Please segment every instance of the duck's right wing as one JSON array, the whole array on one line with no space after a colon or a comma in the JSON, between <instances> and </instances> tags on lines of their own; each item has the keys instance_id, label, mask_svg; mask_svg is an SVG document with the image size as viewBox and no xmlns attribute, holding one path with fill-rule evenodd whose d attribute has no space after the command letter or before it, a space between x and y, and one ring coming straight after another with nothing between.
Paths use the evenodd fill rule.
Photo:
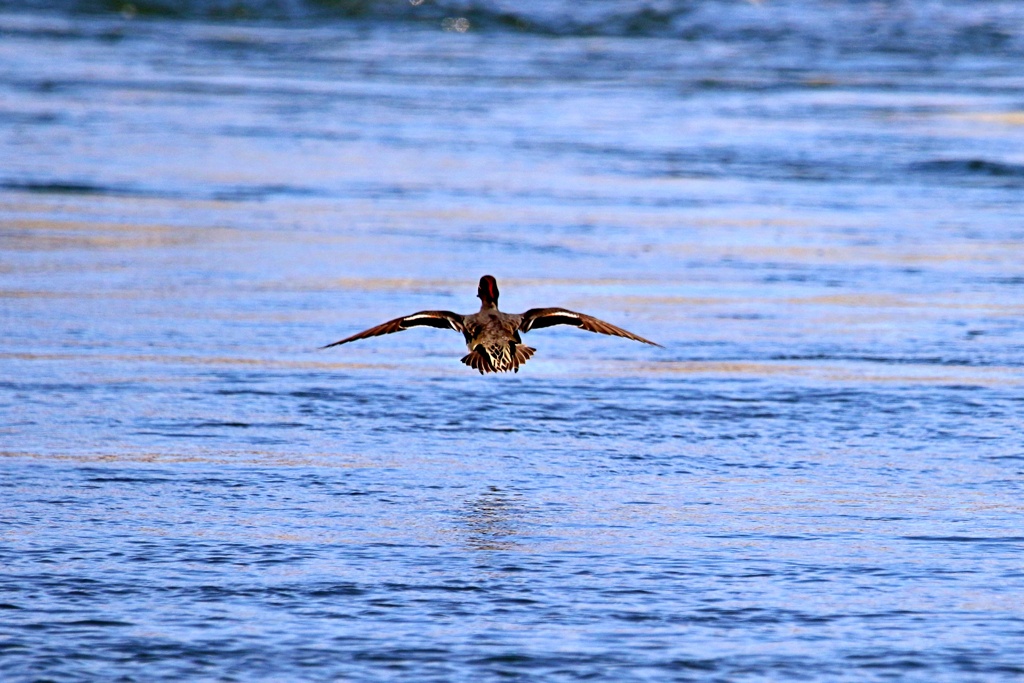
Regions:
<instances>
[{"instance_id":1,"label":"duck's right wing","mask_svg":"<svg viewBox=\"0 0 1024 683\"><path fill-rule=\"evenodd\" d=\"M427 326L444 329L450 329L460 332L464 332L464 323L462 315L448 311L421 311L410 315L394 319L322 347L327 348L370 337L394 333L418 326Z\"/></svg>"},{"instance_id":2,"label":"duck's right wing","mask_svg":"<svg viewBox=\"0 0 1024 683\"><path fill-rule=\"evenodd\" d=\"M622 337L655 346L661 345L612 324L589 315L562 308L538 308L529 310L522 314L519 329L524 333L536 329L557 325L571 325L591 332Z\"/></svg>"}]
</instances>

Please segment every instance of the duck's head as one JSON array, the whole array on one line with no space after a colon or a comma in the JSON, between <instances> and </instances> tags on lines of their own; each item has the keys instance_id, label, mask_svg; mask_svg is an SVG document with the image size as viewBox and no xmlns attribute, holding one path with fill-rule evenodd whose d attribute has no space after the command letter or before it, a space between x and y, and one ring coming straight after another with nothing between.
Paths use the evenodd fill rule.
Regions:
<instances>
[{"instance_id":1,"label":"duck's head","mask_svg":"<svg viewBox=\"0 0 1024 683\"><path fill-rule=\"evenodd\" d=\"M484 307L497 307L499 295L499 290L495 278L490 275L484 275L480 280L477 295L481 300Z\"/></svg>"}]
</instances>

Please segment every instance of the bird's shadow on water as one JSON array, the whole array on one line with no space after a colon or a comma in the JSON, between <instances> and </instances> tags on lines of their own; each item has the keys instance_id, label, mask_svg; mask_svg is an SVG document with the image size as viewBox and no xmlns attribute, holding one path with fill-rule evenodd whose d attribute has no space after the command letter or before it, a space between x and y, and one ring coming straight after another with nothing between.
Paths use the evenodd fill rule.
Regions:
<instances>
[{"instance_id":1,"label":"bird's shadow on water","mask_svg":"<svg viewBox=\"0 0 1024 683\"><path fill-rule=\"evenodd\" d=\"M492 485L483 492L467 499L457 514L456 527L462 537L466 549L473 551L512 551L525 549L519 538L522 534L524 519L527 513L523 495L517 491L504 490Z\"/></svg>"}]
</instances>

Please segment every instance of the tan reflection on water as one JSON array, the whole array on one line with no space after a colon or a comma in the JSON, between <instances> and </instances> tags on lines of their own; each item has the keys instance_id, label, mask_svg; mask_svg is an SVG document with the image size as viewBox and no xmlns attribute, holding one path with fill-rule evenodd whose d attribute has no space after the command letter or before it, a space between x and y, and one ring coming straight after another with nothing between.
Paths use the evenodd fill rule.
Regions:
<instances>
[{"instance_id":1,"label":"tan reflection on water","mask_svg":"<svg viewBox=\"0 0 1024 683\"><path fill-rule=\"evenodd\" d=\"M42 454L30 451L0 450L0 458L15 458L56 460L86 464L119 463L167 464L180 463L195 463L221 465L243 465L256 464L269 467L320 467L348 469L353 468L379 468L390 469L409 466L408 461L382 456L370 458L355 453L321 452L286 453L279 450L257 450L249 448L231 449L216 449L191 446L189 452L167 451L123 450L107 452L100 451L85 453L48 453Z\"/></svg>"},{"instance_id":2,"label":"tan reflection on water","mask_svg":"<svg viewBox=\"0 0 1024 683\"><path fill-rule=\"evenodd\" d=\"M754 363L670 361L661 363L633 365L637 372L666 373L715 376L751 377L785 376L818 381L848 383L887 383L998 386L1019 386L1024 384L1024 373L1020 368L992 366L980 367L966 367L900 366L894 367L880 363L855 363L843 364L809 362L805 364L777 363Z\"/></svg>"},{"instance_id":3,"label":"tan reflection on water","mask_svg":"<svg viewBox=\"0 0 1024 683\"><path fill-rule=\"evenodd\" d=\"M1000 124L1010 126L1024 126L1024 111L1011 111L1007 112L976 112L962 113L954 115L955 118L989 124Z\"/></svg>"},{"instance_id":4,"label":"tan reflection on water","mask_svg":"<svg viewBox=\"0 0 1024 683\"><path fill-rule=\"evenodd\" d=\"M4 248L28 251L42 251L88 249L149 249L204 244L243 237L235 230L214 227L190 228L180 226L131 223L96 222L73 220L18 219L11 222L3 241Z\"/></svg>"},{"instance_id":5,"label":"tan reflection on water","mask_svg":"<svg viewBox=\"0 0 1024 683\"><path fill-rule=\"evenodd\" d=\"M207 366L255 366L280 369L325 369L334 370L357 369L392 369L400 366L393 363L357 363L337 361L294 361L269 359L256 357L207 356L106 354L70 354L0 353L0 359L7 359L33 361L77 361L82 363L95 362L163 364Z\"/></svg>"},{"instance_id":6,"label":"tan reflection on water","mask_svg":"<svg viewBox=\"0 0 1024 683\"><path fill-rule=\"evenodd\" d=\"M1024 373L1020 368L1008 366L960 367L877 363L868 361L846 362L809 361L802 363L772 362L674 361L589 360L585 362L569 359L547 359L534 357L529 367L529 374L538 376L613 377L686 375L716 377L749 378L787 377L824 382L861 383L951 384L986 386L1018 386L1024 383ZM466 368L457 362L461 347L453 344L452 363L354 362L270 359L259 357L196 356L107 354L54 354L0 353L0 359L46 362L76 361L81 368L95 362L118 363L141 363L149 365L190 365L200 367L230 367L245 366L273 369L353 371L365 370L398 371L407 374L430 376L444 374L455 377L467 374ZM516 381L518 376L489 376L481 381ZM106 381L101 376L92 381Z\"/></svg>"},{"instance_id":7,"label":"tan reflection on water","mask_svg":"<svg viewBox=\"0 0 1024 683\"><path fill-rule=\"evenodd\" d=\"M406 311L390 303L378 307L379 293L408 292L444 296L434 306L464 311L474 308L476 278L492 269L501 280L507 310L553 305L591 312L667 345L667 351L613 346L617 361L581 360L564 353L565 340L576 331L542 331L528 337L539 351L521 376L677 376L790 377L807 381L942 383L1015 386L1023 381L1019 368L996 365L972 367L823 360L794 362L684 360L673 349L680 343L726 341L757 334L773 341L827 333L840 344L870 340L882 330L897 342L917 323L951 322L990 324L993 319L1024 317L1024 304L1005 296L984 298L958 288L920 296L886 290L884 281L869 291L831 293L816 285L795 293L792 287L762 287L742 282L742 269L715 269L729 259L756 268L770 264L774 272L800 266L914 266L940 275L950 268L978 277L1019 272L1024 259L1024 243L964 237L952 229L926 241L851 244L844 229L870 236L886 233L877 216L815 215L777 208L760 215L614 206L606 210L530 205L488 209L346 199L339 204L308 200L268 211L270 225L251 230L241 227L255 210L244 202L111 197L41 197L7 192L0 200L0 245L9 256L0 266L9 282L0 287L0 300L14 312L94 306L96 315L81 325L105 333L102 343L52 336L47 347L9 346L0 350L0 359L85 366L96 363L346 371L380 370L463 376L461 338L443 339L425 362L422 350L434 333L409 332L403 342L373 341L329 353L317 353L316 346ZM574 271L571 262L545 275L482 264L456 269L446 260L448 248L421 256L420 248L444 237L487 236L495 223L515 221L560 226L602 224L606 231L595 234L567 227L523 232L522 237L546 246L569 246L610 260L649 246L663 258L695 259L700 268L650 272ZM253 334L227 349L212 341L199 348L144 334L194 325L194 301L203 301L202 322L213 328L225 321L254 324ZM264 343L255 329L260 325L285 327L302 322L312 331L288 338L286 345ZM292 294L298 306L247 307L243 296ZM346 297L343 305L302 306L308 291L309 298L353 291L360 299ZM721 293L689 294L704 275L710 270L720 277ZM1016 124L1021 112L964 114ZM194 214L209 220L182 225L163 218ZM634 178L596 178L598 182L646 186ZM376 353L380 343L406 349L400 355ZM45 321L60 331L60 315ZM371 227L383 225L394 231L383 235ZM698 187L720 187L709 181L694 181ZM126 332L144 329L129 341Z\"/></svg>"}]
</instances>

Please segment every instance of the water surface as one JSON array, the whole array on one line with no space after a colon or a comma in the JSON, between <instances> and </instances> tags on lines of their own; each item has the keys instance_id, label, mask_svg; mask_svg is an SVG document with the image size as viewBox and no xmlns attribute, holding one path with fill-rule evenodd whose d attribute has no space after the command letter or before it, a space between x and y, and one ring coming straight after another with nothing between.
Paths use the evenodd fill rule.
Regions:
<instances>
[{"instance_id":1,"label":"water surface","mask_svg":"<svg viewBox=\"0 0 1024 683\"><path fill-rule=\"evenodd\" d=\"M1023 9L1013 2L850 3L667 3L630 9L618 3L396 4L202 3L43 8L0 6L0 440L3 523L0 550L0 670L5 680L747 680L1014 680L1023 677L1024 308L1024 78L1021 74ZM538 354L517 375L481 377L461 364L462 337L428 328L320 352L315 348L392 317L431 307L472 312L477 278L497 275L507 311L554 304L587 311L666 345L663 350L559 327L528 335Z\"/></svg>"}]
</instances>

